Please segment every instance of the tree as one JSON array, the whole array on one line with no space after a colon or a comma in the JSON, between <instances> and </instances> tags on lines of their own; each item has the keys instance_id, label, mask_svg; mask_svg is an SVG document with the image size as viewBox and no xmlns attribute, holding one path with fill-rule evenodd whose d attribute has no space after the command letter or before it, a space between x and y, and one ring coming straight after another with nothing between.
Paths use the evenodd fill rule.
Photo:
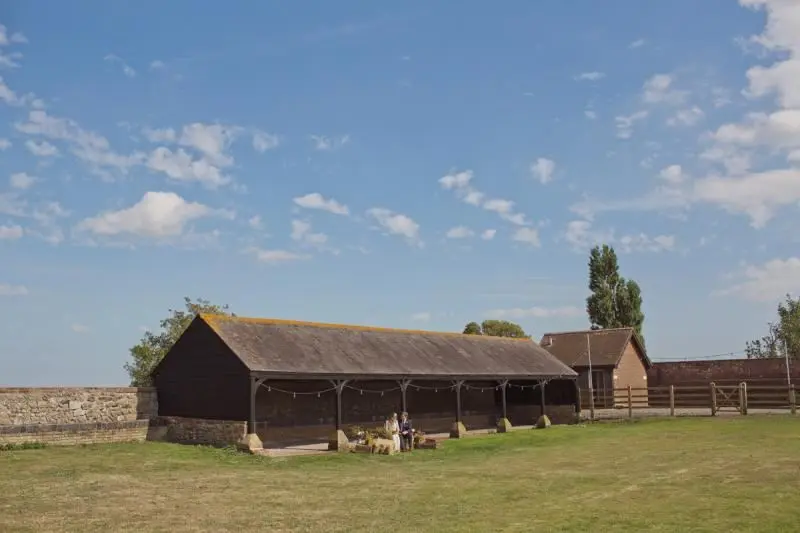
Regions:
<instances>
[{"instance_id":1,"label":"tree","mask_svg":"<svg viewBox=\"0 0 800 533\"><path fill-rule=\"evenodd\" d=\"M778 321L768 323L768 334L758 339L746 343L745 353L747 358L754 358L787 357L791 359L800 359L800 298L794 299L787 294L784 301L778 304Z\"/></svg>"},{"instance_id":2,"label":"tree","mask_svg":"<svg viewBox=\"0 0 800 533\"><path fill-rule=\"evenodd\" d=\"M465 327L463 333L467 334L492 336L501 337L524 338L531 338L525 332L521 326L512 322L504 320L484 320L480 325L475 322L468 323Z\"/></svg>"},{"instance_id":3,"label":"tree","mask_svg":"<svg viewBox=\"0 0 800 533\"><path fill-rule=\"evenodd\" d=\"M642 328L645 317L641 309L642 303L641 289L635 281L627 280L620 275L617 256L612 246L604 245L592 248L588 265L589 269L589 288L592 293L587 299L587 312L593 329L606 328L633 327L643 344Z\"/></svg>"},{"instance_id":4,"label":"tree","mask_svg":"<svg viewBox=\"0 0 800 533\"><path fill-rule=\"evenodd\" d=\"M125 363L124 367L130 376L131 386L151 386L152 382L150 374L186 329L197 313L234 315L228 311L228 305L219 306L202 299L192 301L189 297L184 297L184 310L169 310L169 316L160 322L161 331L157 333L146 331L139 343L129 349L132 362Z\"/></svg>"}]
</instances>

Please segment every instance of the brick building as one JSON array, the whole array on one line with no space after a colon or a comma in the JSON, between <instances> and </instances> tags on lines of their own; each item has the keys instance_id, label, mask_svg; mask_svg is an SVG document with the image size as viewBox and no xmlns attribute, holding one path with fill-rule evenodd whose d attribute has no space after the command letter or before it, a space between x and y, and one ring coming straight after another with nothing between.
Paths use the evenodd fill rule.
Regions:
<instances>
[{"instance_id":1,"label":"brick building","mask_svg":"<svg viewBox=\"0 0 800 533\"><path fill-rule=\"evenodd\" d=\"M613 408L627 403L627 393L621 390L630 387L636 390L636 403L641 404L647 402L648 370L652 365L640 340L632 328L615 328L594 330L547 333L542 336L541 346L578 373L578 382L581 389L588 391L590 370L595 398L595 406L599 408Z\"/></svg>"},{"instance_id":2,"label":"brick building","mask_svg":"<svg viewBox=\"0 0 800 533\"><path fill-rule=\"evenodd\" d=\"M248 440L254 448L262 444L306 440L339 439L344 424L381 424L389 413L408 410L417 428L430 432L494 426L502 417L517 425L532 424L540 414L546 413L555 422L573 422L577 406L576 373L531 340L469 335L211 315L198 315L154 371L160 416L197 419L247 421Z\"/></svg>"}]
</instances>

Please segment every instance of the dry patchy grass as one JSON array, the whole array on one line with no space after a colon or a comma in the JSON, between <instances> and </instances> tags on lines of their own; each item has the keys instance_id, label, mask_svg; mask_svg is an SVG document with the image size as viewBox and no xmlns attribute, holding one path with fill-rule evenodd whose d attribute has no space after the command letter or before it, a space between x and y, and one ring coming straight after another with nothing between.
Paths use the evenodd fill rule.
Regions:
<instances>
[{"instance_id":1,"label":"dry patchy grass","mask_svg":"<svg viewBox=\"0 0 800 533\"><path fill-rule=\"evenodd\" d=\"M156 443L111 445L0 452L0 532L117 531L121 532L330 531L397 529L385 517L406 516L406 531L596 531L600 532L681 531L796 531L800 518L800 418L775 416L721 419L690 419L601 424L521 431L445 442L442 449L397 456L338 455L276 459L246 456L223 450Z\"/></svg>"}]
</instances>

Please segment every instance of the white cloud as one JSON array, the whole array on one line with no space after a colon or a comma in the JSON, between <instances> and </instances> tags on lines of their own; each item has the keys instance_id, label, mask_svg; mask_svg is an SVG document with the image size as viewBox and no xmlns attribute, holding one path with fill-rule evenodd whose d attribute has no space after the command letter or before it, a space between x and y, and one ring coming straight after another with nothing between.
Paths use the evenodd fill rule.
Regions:
<instances>
[{"instance_id":1,"label":"white cloud","mask_svg":"<svg viewBox=\"0 0 800 533\"><path fill-rule=\"evenodd\" d=\"M687 91L678 90L673 88L674 79L671 75L665 74L656 74L644 82L642 98L645 103L652 104L660 104L677 105L683 103L686 99L688 95Z\"/></svg>"},{"instance_id":2,"label":"white cloud","mask_svg":"<svg viewBox=\"0 0 800 533\"><path fill-rule=\"evenodd\" d=\"M453 190L458 198L468 204L481 207L486 210L497 213L503 219L517 225L523 226L528 224L524 214L514 212L514 202L503 199L485 199L486 195L471 186L471 181L473 177L473 172L469 170L457 172L452 172L440 178L438 181L443 189L448 190Z\"/></svg>"},{"instance_id":3,"label":"white cloud","mask_svg":"<svg viewBox=\"0 0 800 533\"><path fill-rule=\"evenodd\" d=\"M241 130L237 127L214 124L193 123L184 126L178 142L180 145L193 148L204 154L207 159L212 163L219 166L227 166L233 164L233 158L225 153Z\"/></svg>"},{"instance_id":4,"label":"white cloud","mask_svg":"<svg viewBox=\"0 0 800 533\"><path fill-rule=\"evenodd\" d=\"M258 215L256 215L248 219L248 225L252 228L258 230L263 228L262 218Z\"/></svg>"},{"instance_id":5,"label":"white cloud","mask_svg":"<svg viewBox=\"0 0 800 533\"><path fill-rule=\"evenodd\" d=\"M315 149L321 151L332 151L341 148L349 143L350 139L349 135L344 135L337 137L329 137L322 135L310 135L310 138L314 144Z\"/></svg>"},{"instance_id":6,"label":"white cloud","mask_svg":"<svg viewBox=\"0 0 800 533\"><path fill-rule=\"evenodd\" d=\"M591 222L584 220L575 220L568 223L564 237L574 250L582 252L596 245L603 244L616 245L623 253L642 252L653 252L672 251L675 246L675 237L670 235L658 235L654 237L650 237L643 233L622 236L617 238L613 230L600 230L593 228Z\"/></svg>"},{"instance_id":7,"label":"white cloud","mask_svg":"<svg viewBox=\"0 0 800 533\"><path fill-rule=\"evenodd\" d=\"M4 101L8 105L16 107L24 105L25 99L17 95L4 81L2 77L0 77L0 101Z\"/></svg>"},{"instance_id":8,"label":"white cloud","mask_svg":"<svg viewBox=\"0 0 800 533\"><path fill-rule=\"evenodd\" d=\"M0 46L6 46L12 43L21 44L28 43L28 39L20 32L16 32L10 35L8 33L7 27L1 24L0 25Z\"/></svg>"},{"instance_id":9,"label":"white cloud","mask_svg":"<svg viewBox=\"0 0 800 533\"><path fill-rule=\"evenodd\" d=\"M535 228L523 227L516 230L512 237L513 240L519 242L529 244L535 247L540 247L541 244L538 232Z\"/></svg>"},{"instance_id":10,"label":"white cloud","mask_svg":"<svg viewBox=\"0 0 800 533\"><path fill-rule=\"evenodd\" d=\"M73 323L70 327L71 330L76 333L81 334L89 333L91 329L87 326L79 323Z\"/></svg>"},{"instance_id":11,"label":"white cloud","mask_svg":"<svg viewBox=\"0 0 800 533\"><path fill-rule=\"evenodd\" d=\"M149 68L152 70L161 70L165 68L166 66L164 62L160 60L154 60L150 63Z\"/></svg>"},{"instance_id":12,"label":"white cloud","mask_svg":"<svg viewBox=\"0 0 800 533\"><path fill-rule=\"evenodd\" d=\"M621 139L629 139L632 135L632 131L635 124L647 118L649 114L648 111L642 110L626 116L615 116L615 123L617 130L617 137Z\"/></svg>"},{"instance_id":13,"label":"white cloud","mask_svg":"<svg viewBox=\"0 0 800 533\"><path fill-rule=\"evenodd\" d=\"M37 142L29 139L24 143L29 152L38 157L52 157L59 154L58 148L46 141Z\"/></svg>"},{"instance_id":14,"label":"white cloud","mask_svg":"<svg viewBox=\"0 0 800 533\"><path fill-rule=\"evenodd\" d=\"M27 173L22 172L20 173L16 173L11 175L9 179L9 183L12 188L21 190L28 189L39 180L35 177L27 174Z\"/></svg>"},{"instance_id":15,"label":"white cloud","mask_svg":"<svg viewBox=\"0 0 800 533\"><path fill-rule=\"evenodd\" d=\"M419 232L420 226L411 218L403 214L395 213L390 210L383 208L372 208L367 211L367 215L373 218L388 234L403 236L410 243L421 247L422 243L419 238Z\"/></svg>"},{"instance_id":16,"label":"white cloud","mask_svg":"<svg viewBox=\"0 0 800 533\"><path fill-rule=\"evenodd\" d=\"M311 245L318 246L325 244L329 238L323 233L316 233L312 232L311 224L305 221L297 220L292 220L291 224L292 226L291 238L296 241Z\"/></svg>"},{"instance_id":17,"label":"white cloud","mask_svg":"<svg viewBox=\"0 0 800 533\"><path fill-rule=\"evenodd\" d=\"M29 294L28 290L25 286L19 285L12 285L8 284L0 283L0 296L24 296Z\"/></svg>"},{"instance_id":18,"label":"white cloud","mask_svg":"<svg viewBox=\"0 0 800 533\"><path fill-rule=\"evenodd\" d=\"M529 167L532 174L540 183L545 184L552 180L555 169L555 162L550 159L540 157Z\"/></svg>"},{"instance_id":19,"label":"white cloud","mask_svg":"<svg viewBox=\"0 0 800 533\"><path fill-rule=\"evenodd\" d=\"M152 170L162 172L172 179L183 181L197 181L211 188L215 188L230 183L231 178L223 174L221 170L204 158L193 160L192 156L182 149L178 149L174 152L165 147L158 147L147 157L146 166Z\"/></svg>"},{"instance_id":20,"label":"white cloud","mask_svg":"<svg viewBox=\"0 0 800 533\"><path fill-rule=\"evenodd\" d=\"M680 126L693 126L705 117L703 110L696 106L695 106L677 111L674 115L667 119L667 125L675 127Z\"/></svg>"},{"instance_id":21,"label":"white cloud","mask_svg":"<svg viewBox=\"0 0 800 533\"><path fill-rule=\"evenodd\" d=\"M429 312L420 312L412 314L411 318L413 321L417 321L424 322L430 321L431 317L431 313Z\"/></svg>"},{"instance_id":22,"label":"white cloud","mask_svg":"<svg viewBox=\"0 0 800 533\"><path fill-rule=\"evenodd\" d=\"M585 117L591 120L593 120L597 119L597 114L594 110L588 109L584 111L584 113Z\"/></svg>"},{"instance_id":23,"label":"white cloud","mask_svg":"<svg viewBox=\"0 0 800 533\"><path fill-rule=\"evenodd\" d=\"M183 234L188 223L201 218L213 216L224 216L231 217L229 213L217 210L196 202L188 202L177 194L170 192L146 192L140 201L130 207L115 211L107 211L81 221L76 229L87 231L96 235L109 236L125 234L154 238L175 237Z\"/></svg>"},{"instance_id":24,"label":"white cloud","mask_svg":"<svg viewBox=\"0 0 800 533\"><path fill-rule=\"evenodd\" d=\"M9 140L4 138L0 138L0 151L4 151L11 147L13 145L12 144Z\"/></svg>"},{"instance_id":25,"label":"white cloud","mask_svg":"<svg viewBox=\"0 0 800 533\"><path fill-rule=\"evenodd\" d=\"M22 237L23 233L23 228L18 225L0 225L0 240L16 240Z\"/></svg>"},{"instance_id":26,"label":"white cloud","mask_svg":"<svg viewBox=\"0 0 800 533\"><path fill-rule=\"evenodd\" d=\"M797 295L800 291L800 257L791 257L786 259L773 259L761 265L746 265L738 276L739 282L728 288L717 293L724 295L736 295L751 301L762 302L775 302L783 298L787 293Z\"/></svg>"},{"instance_id":27,"label":"white cloud","mask_svg":"<svg viewBox=\"0 0 800 533\"><path fill-rule=\"evenodd\" d=\"M460 239L467 238L471 237L475 235L474 231L464 226L457 226L450 229L446 232L446 237L452 239Z\"/></svg>"},{"instance_id":28,"label":"white cloud","mask_svg":"<svg viewBox=\"0 0 800 533\"><path fill-rule=\"evenodd\" d=\"M272 249L248 248L247 252L255 256L256 259L260 262L273 265L288 262L300 260L309 258L307 256L284 250Z\"/></svg>"},{"instance_id":29,"label":"white cloud","mask_svg":"<svg viewBox=\"0 0 800 533\"><path fill-rule=\"evenodd\" d=\"M523 308L497 309L488 311L483 314L487 317L501 319L549 318L570 318L579 317L586 314L585 309L573 306L566 306L550 308L535 306L537 307Z\"/></svg>"},{"instance_id":30,"label":"white cloud","mask_svg":"<svg viewBox=\"0 0 800 533\"><path fill-rule=\"evenodd\" d=\"M596 81L602 79L607 75L605 73L596 71L586 72L580 74L575 77L576 80L581 81Z\"/></svg>"},{"instance_id":31,"label":"white cloud","mask_svg":"<svg viewBox=\"0 0 800 533\"><path fill-rule=\"evenodd\" d=\"M155 143L173 142L177 139L177 135L174 129L170 128L159 129L143 128L142 133L148 141Z\"/></svg>"},{"instance_id":32,"label":"white cloud","mask_svg":"<svg viewBox=\"0 0 800 533\"><path fill-rule=\"evenodd\" d=\"M49 115L44 110L31 110L28 117L28 121L23 123L15 123L15 127L18 131L31 135L40 135L51 139L67 141L71 146L71 151L75 156L89 164L92 169L101 173L106 168L110 168L126 174L132 166L142 163L145 154L135 153L127 156L118 154L111 150L109 142L106 138L89 131L84 130L74 121Z\"/></svg>"},{"instance_id":33,"label":"white cloud","mask_svg":"<svg viewBox=\"0 0 800 533\"><path fill-rule=\"evenodd\" d=\"M634 49L642 47L646 42L644 39L637 39L629 44L628 46L630 49Z\"/></svg>"},{"instance_id":34,"label":"white cloud","mask_svg":"<svg viewBox=\"0 0 800 533\"><path fill-rule=\"evenodd\" d=\"M686 178L680 165L671 165L666 167L660 171L659 176L662 179L666 182L671 185L678 185L684 182Z\"/></svg>"},{"instance_id":35,"label":"white cloud","mask_svg":"<svg viewBox=\"0 0 800 533\"><path fill-rule=\"evenodd\" d=\"M125 76L132 78L136 76L136 71L130 66L121 58L113 54L109 54L104 57L104 60L107 62L117 64L121 66Z\"/></svg>"},{"instance_id":36,"label":"white cloud","mask_svg":"<svg viewBox=\"0 0 800 533\"><path fill-rule=\"evenodd\" d=\"M350 214L349 208L332 198L330 199L326 199L319 193L314 192L293 199L294 204L307 209L314 209L326 211L334 214L346 216Z\"/></svg>"},{"instance_id":37,"label":"white cloud","mask_svg":"<svg viewBox=\"0 0 800 533\"><path fill-rule=\"evenodd\" d=\"M487 229L482 232L481 237L484 240L491 240L495 237L496 233L496 229Z\"/></svg>"},{"instance_id":38,"label":"white cloud","mask_svg":"<svg viewBox=\"0 0 800 533\"><path fill-rule=\"evenodd\" d=\"M279 145L280 141L279 136L258 130L253 132L252 141L253 148L258 152L262 153L275 148Z\"/></svg>"}]
</instances>

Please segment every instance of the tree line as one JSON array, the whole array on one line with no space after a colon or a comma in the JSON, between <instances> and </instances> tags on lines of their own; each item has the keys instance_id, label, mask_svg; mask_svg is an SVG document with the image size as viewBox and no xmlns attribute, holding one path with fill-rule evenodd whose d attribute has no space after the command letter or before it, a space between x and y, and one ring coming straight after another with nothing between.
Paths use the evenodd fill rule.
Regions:
<instances>
[{"instance_id":1,"label":"tree line","mask_svg":"<svg viewBox=\"0 0 800 533\"><path fill-rule=\"evenodd\" d=\"M606 244L592 248L589 253L588 270L588 286L590 293L586 300L586 310L591 330L632 326L644 346L643 328L645 316L642 310L642 292L637 282L632 279L621 276L617 254L612 246ZM124 365L133 386L148 386L152 384L150 374L154 368L189 325L194 316L199 313L234 315L227 305L218 305L203 299L194 300L185 297L183 309L169 309L167 317L160 322L160 332L146 332L137 344L129 349L131 361ZM749 358L786 357L800 360L800 300L787 295L785 300L778 305L778 321L768 323L768 332L762 338L746 343L745 354ZM463 329L464 334L519 338L531 338L519 324L506 320L488 319L481 322L469 322Z\"/></svg>"}]
</instances>

